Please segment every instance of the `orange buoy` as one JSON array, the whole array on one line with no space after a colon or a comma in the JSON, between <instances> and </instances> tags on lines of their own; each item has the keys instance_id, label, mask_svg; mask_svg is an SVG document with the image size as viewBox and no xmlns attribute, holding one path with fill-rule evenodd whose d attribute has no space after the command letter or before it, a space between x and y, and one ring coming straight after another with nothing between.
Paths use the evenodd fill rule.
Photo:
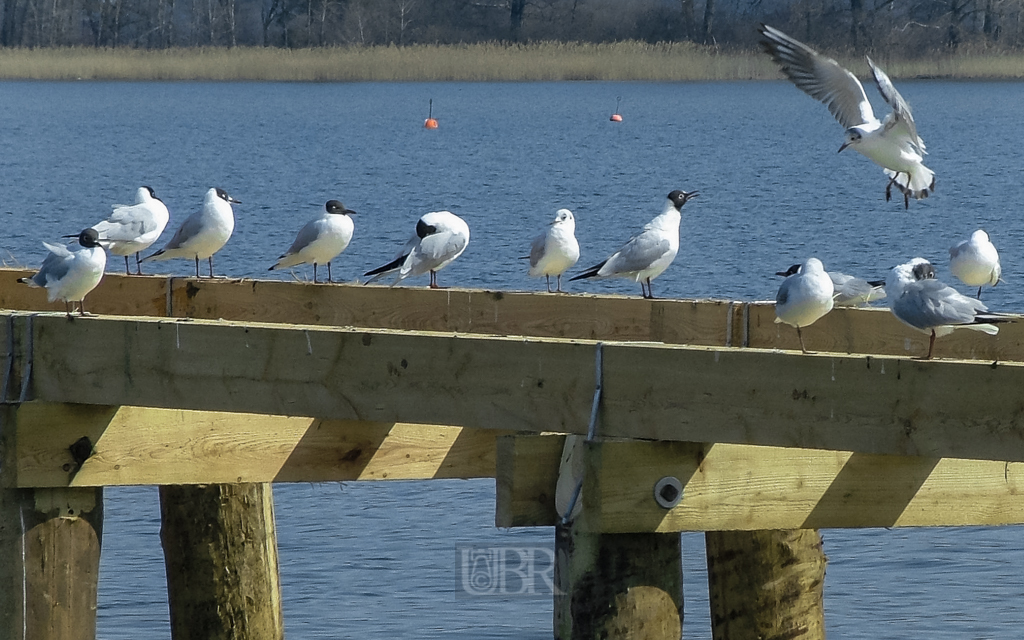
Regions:
<instances>
[{"instance_id":1,"label":"orange buoy","mask_svg":"<svg viewBox=\"0 0 1024 640\"><path fill-rule=\"evenodd\" d=\"M616 109L612 116L610 117L610 121L615 122L622 122L623 120L622 116L619 113L619 104L622 98L617 96Z\"/></svg>"},{"instance_id":2,"label":"orange buoy","mask_svg":"<svg viewBox=\"0 0 1024 640\"><path fill-rule=\"evenodd\" d=\"M424 128L429 129L438 129L438 121L432 117L432 99L430 99L429 104L429 108L428 117L424 123Z\"/></svg>"}]
</instances>

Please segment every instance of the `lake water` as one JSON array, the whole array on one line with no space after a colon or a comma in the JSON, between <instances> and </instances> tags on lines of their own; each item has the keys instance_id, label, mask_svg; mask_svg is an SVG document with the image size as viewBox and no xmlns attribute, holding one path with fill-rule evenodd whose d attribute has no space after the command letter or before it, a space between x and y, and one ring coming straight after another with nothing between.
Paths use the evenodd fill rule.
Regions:
<instances>
[{"instance_id":1,"label":"lake water","mask_svg":"<svg viewBox=\"0 0 1024 640\"><path fill-rule=\"evenodd\" d=\"M814 254L830 269L881 278L889 267L919 254L935 261L940 278L948 279L947 248L983 226L1001 251L1006 284L983 294L993 310L1024 312L1024 215L1024 83L901 82L898 86L912 105L938 182L936 195L903 211L902 201L885 203L882 170L854 152L837 153L843 132L823 107L782 81L765 83L378 84L0 83L0 252L6 264L37 266L45 252L40 243L89 227L144 184L153 187L172 212L170 229L198 207L205 189L218 185L238 199L235 236L216 257L217 272L233 276L290 278L291 274L265 271L327 199L336 198L359 212L353 244L334 264L334 276L349 280L391 259L424 212L446 208L465 218L473 231L468 251L439 276L442 285L519 289L543 287L524 274L529 241L564 206L576 213L583 267L600 261L658 212L669 190L700 190L701 196L684 207L681 254L654 286L657 296L772 299L779 284L773 273ZM461 548L552 548L552 529L499 531L493 527L493 480L275 486L286 630L290 638L550 638L550 597L474 597L461 587ZM831 638L1019 638L1022 616L1024 537L1019 527L958 529L823 531L827 553L826 620ZM108 489L98 618L100 638L169 638L156 490L150 488ZM684 534L685 638L709 638L703 535ZM621 281L572 282L569 290L639 294L639 286ZM148 269L188 276L193 263L178 259ZM439 130L421 129L431 97ZM608 122L619 96L624 123Z\"/></svg>"}]
</instances>

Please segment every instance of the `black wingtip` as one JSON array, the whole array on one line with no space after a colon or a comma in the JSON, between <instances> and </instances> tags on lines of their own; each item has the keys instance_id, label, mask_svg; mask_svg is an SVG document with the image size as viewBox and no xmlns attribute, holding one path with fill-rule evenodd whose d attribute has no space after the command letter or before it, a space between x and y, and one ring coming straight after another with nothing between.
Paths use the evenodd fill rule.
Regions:
<instances>
[{"instance_id":1,"label":"black wingtip","mask_svg":"<svg viewBox=\"0 0 1024 640\"><path fill-rule=\"evenodd\" d=\"M398 268L405 260L409 254L405 254L400 256L391 262L362 274L365 276L372 276Z\"/></svg>"},{"instance_id":2,"label":"black wingtip","mask_svg":"<svg viewBox=\"0 0 1024 640\"><path fill-rule=\"evenodd\" d=\"M573 281L597 276L600 269L606 264L607 260L600 263L569 279L569 281Z\"/></svg>"}]
</instances>

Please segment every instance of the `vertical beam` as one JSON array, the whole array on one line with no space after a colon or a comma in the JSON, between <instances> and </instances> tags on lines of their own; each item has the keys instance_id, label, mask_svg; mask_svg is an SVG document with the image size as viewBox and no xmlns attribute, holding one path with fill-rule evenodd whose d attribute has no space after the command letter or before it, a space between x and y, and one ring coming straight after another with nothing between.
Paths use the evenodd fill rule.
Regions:
<instances>
[{"instance_id":1,"label":"vertical beam","mask_svg":"<svg viewBox=\"0 0 1024 640\"><path fill-rule=\"evenodd\" d=\"M224 485L160 486L162 524L161 538L165 556L172 640L280 640L284 636L276 538L271 487L266 483Z\"/></svg>"},{"instance_id":2,"label":"vertical beam","mask_svg":"<svg viewBox=\"0 0 1024 640\"><path fill-rule=\"evenodd\" d=\"M735 531L707 532L706 537L711 617L714 640L824 640L823 586L826 561L819 532L814 529L769 531Z\"/></svg>"},{"instance_id":3,"label":"vertical beam","mask_svg":"<svg viewBox=\"0 0 1024 640\"><path fill-rule=\"evenodd\" d=\"M96 631L97 594L102 528L102 488L22 489L0 488L0 638L17 638L27 640L94 640Z\"/></svg>"},{"instance_id":4,"label":"vertical beam","mask_svg":"<svg viewBox=\"0 0 1024 640\"><path fill-rule=\"evenodd\" d=\"M97 597L103 513L102 488L13 489L16 483L15 463L18 404L0 406L0 638L18 638L24 640L95 640ZM73 456L68 452L68 463L73 464Z\"/></svg>"},{"instance_id":5,"label":"vertical beam","mask_svg":"<svg viewBox=\"0 0 1024 640\"><path fill-rule=\"evenodd\" d=\"M582 532L571 525L556 525L555 557L554 635L557 640L643 638L653 640L680 640L682 625L682 581L681 538L678 533L595 534Z\"/></svg>"}]
</instances>

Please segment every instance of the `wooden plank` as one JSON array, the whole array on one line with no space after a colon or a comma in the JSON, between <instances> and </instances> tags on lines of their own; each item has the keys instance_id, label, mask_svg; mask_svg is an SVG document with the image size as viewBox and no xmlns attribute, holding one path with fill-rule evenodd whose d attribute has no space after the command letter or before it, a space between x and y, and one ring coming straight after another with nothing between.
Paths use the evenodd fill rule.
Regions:
<instances>
[{"instance_id":1,"label":"wooden plank","mask_svg":"<svg viewBox=\"0 0 1024 640\"><path fill-rule=\"evenodd\" d=\"M540 522L554 524L559 519L555 507L555 490L565 437L560 435L534 436L518 436L506 435L496 439L496 506L495 525L502 528L524 526L535 526Z\"/></svg>"},{"instance_id":2,"label":"wooden plank","mask_svg":"<svg viewBox=\"0 0 1024 640\"><path fill-rule=\"evenodd\" d=\"M887 308L837 308L803 331L806 346L811 351L871 354L885 354L920 358L927 354L929 338L927 334L913 330L899 322ZM935 357L995 361L1024 361L1024 322L1000 324L1000 334L993 336L974 331L962 330L938 339L935 346ZM800 350L795 328L774 322L775 316L774 305L767 303L753 303L746 306L747 322L743 324L743 310L737 310L736 335L747 335L747 347Z\"/></svg>"},{"instance_id":3,"label":"wooden plank","mask_svg":"<svg viewBox=\"0 0 1024 640\"><path fill-rule=\"evenodd\" d=\"M742 447L720 444L707 446L691 443L606 443L591 443L584 493L584 525L604 532L701 530L705 531L859 527L994 525L1024 523L1024 505L1018 496L1024 488L1024 466L1020 463L869 455L773 447ZM681 504L667 511L652 498L655 482L666 476L678 477L685 485Z\"/></svg>"},{"instance_id":4,"label":"wooden plank","mask_svg":"<svg viewBox=\"0 0 1024 640\"><path fill-rule=\"evenodd\" d=\"M428 425L369 423L291 417L159 409L127 406L115 407L28 402L17 408L12 463L15 474L14 486L33 487L294 482L493 477L495 470L495 439L503 432ZM84 436L93 443L93 454L78 468L68 446Z\"/></svg>"},{"instance_id":5,"label":"wooden plank","mask_svg":"<svg viewBox=\"0 0 1024 640\"><path fill-rule=\"evenodd\" d=\"M38 400L318 417L332 419L466 426L531 432L584 433L588 424L595 377L595 344L576 341L192 321L104 318L65 319L61 314L34 317L33 390ZM992 364L973 361L910 361L906 359L628 343L605 343L600 433L605 437L786 446L880 454L1024 461L1024 364Z\"/></svg>"},{"instance_id":6,"label":"wooden plank","mask_svg":"<svg viewBox=\"0 0 1024 640\"><path fill-rule=\"evenodd\" d=\"M164 276L127 276L109 273L104 276L99 286L86 296L86 310L92 313L111 315L166 316L168 278ZM17 282L17 278L33 276L36 270L0 268L0 309L35 311L65 311L64 302L46 303L46 290L31 287Z\"/></svg>"},{"instance_id":7,"label":"wooden plank","mask_svg":"<svg viewBox=\"0 0 1024 640\"><path fill-rule=\"evenodd\" d=\"M589 443L588 476L584 489L584 528L603 532L756 530L810 528L999 525L1024 523L1024 506L1019 497L1024 490L1024 464L1011 462L868 455L805 449L718 444L631 442ZM562 449L563 436L516 436L504 437L499 444L496 509L498 526L551 526L557 522L552 495L558 477L550 462ZM685 487L680 505L667 511L655 503L652 490L659 479L669 476L677 477Z\"/></svg>"},{"instance_id":8,"label":"wooden plank","mask_svg":"<svg viewBox=\"0 0 1024 640\"><path fill-rule=\"evenodd\" d=\"M761 348L799 350L793 328L775 323L773 304L704 300L643 300L635 297L450 289L439 291L423 288L301 283L264 280L170 278L163 276L127 276L110 272L88 298L88 309L103 315L167 316L168 301L175 317L469 333L606 340L661 341L674 344L749 346ZM921 356L927 351L927 336L900 324L885 308L859 309L837 308L805 331L809 349L830 352ZM936 357L1024 362L1024 322L1003 324L998 337L962 330L937 341ZM0 308L37 311L63 310L62 303L46 304L44 293L15 282L33 271L0 268Z\"/></svg>"}]
</instances>

